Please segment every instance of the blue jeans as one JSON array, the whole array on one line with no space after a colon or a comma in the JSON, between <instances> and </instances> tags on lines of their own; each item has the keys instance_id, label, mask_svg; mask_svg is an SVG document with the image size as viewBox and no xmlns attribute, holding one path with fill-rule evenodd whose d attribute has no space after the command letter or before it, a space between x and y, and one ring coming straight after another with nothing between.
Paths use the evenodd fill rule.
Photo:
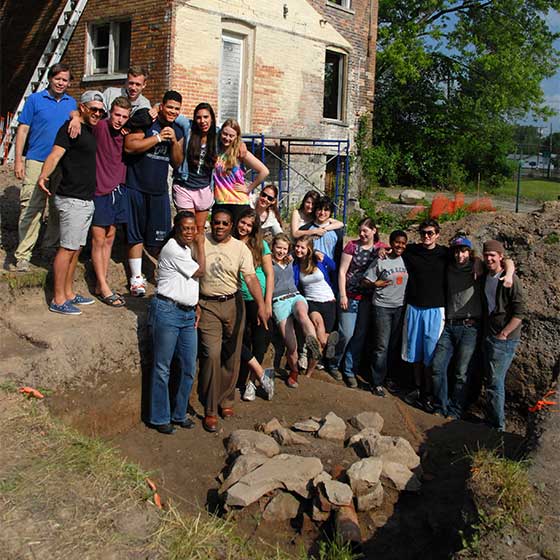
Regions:
<instances>
[{"instance_id":1,"label":"blue jeans","mask_svg":"<svg viewBox=\"0 0 560 560\"><path fill-rule=\"evenodd\" d=\"M519 343L519 339L507 340L500 340L490 334L485 338L484 345L487 380L486 394L487 402L487 419L491 425L501 431L505 430L505 381L506 375L514 357L516 349Z\"/></svg>"},{"instance_id":2,"label":"blue jeans","mask_svg":"<svg viewBox=\"0 0 560 560\"><path fill-rule=\"evenodd\" d=\"M185 420L191 391L195 375L195 367L197 351L197 331L195 327L195 310L189 311L182 310L170 302L154 297L151 301L148 320L148 324L151 328L151 334L153 346L153 364L150 385L150 403L149 422L153 425L163 425L171 422L181 422ZM174 355L178 361L179 373L176 394L170 399L169 388L170 368Z\"/></svg>"},{"instance_id":3,"label":"blue jeans","mask_svg":"<svg viewBox=\"0 0 560 560\"><path fill-rule=\"evenodd\" d=\"M468 375L469 367L477 345L479 330L477 325L446 324L435 350L432 366L433 396L433 403L436 411L444 415L449 415L457 418L461 417L466 402L468 386ZM455 356L455 367L451 377L453 388L450 395L448 389L448 369L450 361Z\"/></svg>"},{"instance_id":4,"label":"blue jeans","mask_svg":"<svg viewBox=\"0 0 560 560\"><path fill-rule=\"evenodd\" d=\"M338 329L343 342L338 348L339 354L337 362L342 373L348 378L355 377L358 368L360 364L360 360L365 340L369 330L370 315L371 303L369 297L361 300L348 299L348 310L340 310Z\"/></svg>"},{"instance_id":5,"label":"blue jeans","mask_svg":"<svg viewBox=\"0 0 560 560\"><path fill-rule=\"evenodd\" d=\"M383 385L387 374L389 360L395 357L397 353L400 331L401 333L404 306L389 308L373 305L372 308L372 321L373 335L372 352L371 375L374 388Z\"/></svg>"}]
</instances>

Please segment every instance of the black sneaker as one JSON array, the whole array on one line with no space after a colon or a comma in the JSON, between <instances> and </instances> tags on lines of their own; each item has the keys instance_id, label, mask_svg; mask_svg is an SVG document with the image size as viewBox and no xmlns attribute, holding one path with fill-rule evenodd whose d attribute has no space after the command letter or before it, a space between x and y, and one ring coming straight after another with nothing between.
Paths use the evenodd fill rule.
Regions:
<instances>
[{"instance_id":1,"label":"black sneaker","mask_svg":"<svg viewBox=\"0 0 560 560\"><path fill-rule=\"evenodd\" d=\"M433 402L431 397L425 397L422 401L422 408L428 413L434 413L435 409Z\"/></svg>"},{"instance_id":2,"label":"black sneaker","mask_svg":"<svg viewBox=\"0 0 560 560\"><path fill-rule=\"evenodd\" d=\"M394 394L399 392L399 386L393 381L389 379L385 381L385 386L390 393Z\"/></svg>"},{"instance_id":3,"label":"black sneaker","mask_svg":"<svg viewBox=\"0 0 560 560\"><path fill-rule=\"evenodd\" d=\"M405 395L403 400L408 404L412 406L419 406L420 402L420 391L419 389L415 389Z\"/></svg>"},{"instance_id":4,"label":"black sneaker","mask_svg":"<svg viewBox=\"0 0 560 560\"><path fill-rule=\"evenodd\" d=\"M384 398L386 396L385 393L384 388L381 386L376 386L372 388L372 394L376 396Z\"/></svg>"},{"instance_id":5,"label":"black sneaker","mask_svg":"<svg viewBox=\"0 0 560 560\"><path fill-rule=\"evenodd\" d=\"M157 425L153 427L158 431L158 432L162 434L169 435L173 434L175 431L175 427L171 424L165 424L163 425Z\"/></svg>"},{"instance_id":6,"label":"black sneaker","mask_svg":"<svg viewBox=\"0 0 560 560\"><path fill-rule=\"evenodd\" d=\"M185 420L180 422L174 421L170 422L174 425L187 429L191 429L195 427L195 423L191 418L187 417Z\"/></svg>"}]
</instances>

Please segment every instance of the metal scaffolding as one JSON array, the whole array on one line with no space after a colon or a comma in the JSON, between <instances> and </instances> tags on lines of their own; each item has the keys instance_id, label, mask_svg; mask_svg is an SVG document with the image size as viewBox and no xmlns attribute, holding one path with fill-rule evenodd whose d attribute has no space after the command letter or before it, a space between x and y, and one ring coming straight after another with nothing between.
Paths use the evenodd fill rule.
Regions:
<instances>
[{"instance_id":1,"label":"metal scaffolding","mask_svg":"<svg viewBox=\"0 0 560 560\"><path fill-rule=\"evenodd\" d=\"M350 143L349 139L330 139L295 137L267 137L263 134L243 134L243 139L248 145L253 154L260 150L260 158L263 162L268 154L278 162L279 166L278 179L279 205L282 210L288 210L294 175L298 177L309 184L311 190L322 192L326 190L315 184L309 177L326 166L332 161L336 162L335 182L333 200L335 207L335 217L342 213L342 220L346 222L347 205L349 182L349 169ZM293 155L318 155L327 157L326 161L322 162L309 172L303 173L296 168L293 162ZM292 148L303 148L312 151L294 152Z\"/></svg>"}]
</instances>

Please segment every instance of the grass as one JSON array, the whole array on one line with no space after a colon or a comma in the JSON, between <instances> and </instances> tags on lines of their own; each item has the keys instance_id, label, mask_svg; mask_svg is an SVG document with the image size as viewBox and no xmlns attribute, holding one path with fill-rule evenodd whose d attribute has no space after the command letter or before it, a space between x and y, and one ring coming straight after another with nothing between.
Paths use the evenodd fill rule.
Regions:
<instances>
[{"instance_id":1,"label":"grass","mask_svg":"<svg viewBox=\"0 0 560 560\"><path fill-rule=\"evenodd\" d=\"M3 383L0 389L0 526L0 557L9 558L24 557L61 558L102 557L128 558L132 557L177 560L307 560L307 554L302 551L296 557L253 537L244 538L237 534L235 524L202 511L197 515L185 516L169 500L162 511L155 507L145 478L151 474L124 459L104 441L83 436L51 416L44 401L28 400L18 394L13 384ZM354 560L349 548L336 541L321 543L320 560Z\"/></svg>"},{"instance_id":2,"label":"grass","mask_svg":"<svg viewBox=\"0 0 560 560\"><path fill-rule=\"evenodd\" d=\"M552 181L545 179L522 179L521 184L520 195L522 198L541 201L557 200L560 195L560 182L556 181ZM517 189L517 182L513 180L508 180L505 185L490 192L490 196L494 195L499 197L508 198L515 198Z\"/></svg>"},{"instance_id":3,"label":"grass","mask_svg":"<svg viewBox=\"0 0 560 560\"><path fill-rule=\"evenodd\" d=\"M41 287L45 287L46 283L47 283L48 271L41 269L37 269L24 273L5 273L0 275L0 282L5 282L13 290L17 290L25 288Z\"/></svg>"},{"instance_id":4,"label":"grass","mask_svg":"<svg viewBox=\"0 0 560 560\"><path fill-rule=\"evenodd\" d=\"M501 457L497 451L492 449L481 449L474 452L471 456L471 475L469 486L476 508L479 520L473 527L474 532L468 539L464 538L463 543L466 549L476 553L480 542L480 537L489 533L498 533L508 526L513 525L520 527L526 521L530 507L533 502L533 490L529 481L527 470L528 465L526 461L517 461Z\"/></svg>"}]
</instances>

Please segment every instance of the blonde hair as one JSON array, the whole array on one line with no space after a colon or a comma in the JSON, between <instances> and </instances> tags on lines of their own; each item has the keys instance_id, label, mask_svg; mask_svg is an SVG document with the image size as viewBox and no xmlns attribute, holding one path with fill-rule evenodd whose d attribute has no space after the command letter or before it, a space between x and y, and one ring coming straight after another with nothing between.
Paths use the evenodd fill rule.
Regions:
<instances>
[{"instance_id":1,"label":"blonde hair","mask_svg":"<svg viewBox=\"0 0 560 560\"><path fill-rule=\"evenodd\" d=\"M230 172L238 163L239 147L241 143L241 129L239 123L233 119L228 119L222 125L219 136L220 148L222 148L221 141L221 133L224 128L227 127L231 128L236 131L237 135L236 139L230 144L226 150L220 153L220 159L222 160L225 172Z\"/></svg>"},{"instance_id":2,"label":"blonde hair","mask_svg":"<svg viewBox=\"0 0 560 560\"><path fill-rule=\"evenodd\" d=\"M292 246L292 243L290 238L287 234L283 233L277 233L279 234L275 235L272 241L272 248L274 248L275 244L280 241L285 242L288 246L288 253L284 259L283 260L281 264L286 264L290 262L290 257L289 253Z\"/></svg>"},{"instance_id":3,"label":"blonde hair","mask_svg":"<svg viewBox=\"0 0 560 560\"><path fill-rule=\"evenodd\" d=\"M307 254L299 260L300 270L302 274L308 275L314 273L317 269L317 258L314 249L314 245L312 237L308 236L303 236L297 240L295 244L300 243L304 243L307 249Z\"/></svg>"}]
</instances>

